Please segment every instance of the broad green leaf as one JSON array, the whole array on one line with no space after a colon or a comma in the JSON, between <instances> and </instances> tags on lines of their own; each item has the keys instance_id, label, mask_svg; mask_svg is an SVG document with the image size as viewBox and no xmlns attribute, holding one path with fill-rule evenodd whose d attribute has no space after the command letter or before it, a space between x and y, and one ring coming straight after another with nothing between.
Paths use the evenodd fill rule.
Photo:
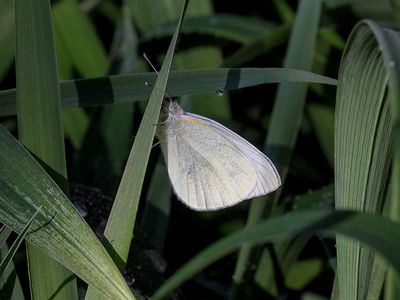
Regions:
<instances>
[{"instance_id":1,"label":"broad green leaf","mask_svg":"<svg viewBox=\"0 0 400 300\"><path fill-rule=\"evenodd\" d=\"M203 94L207 92L215 92L254 86L269 83L276 83L288 81L295 82L309 82L336 85L336 80L328 77L300 70L280 68L238 68L228 69L223 68L219 69L211 69L188 71L171 71L168 88L171 98L184 95ZM63 107L73 107L98 106L106 104L119 103L124 103L143 100L149 98L153 86L156 79L156 74L152 73L138 73L130 75L119 75L87 79L66 81L61 82L60 86L62 103ZM15 89L11 89L0 92L0 116L14 115L16 111L15 106Z\"/></svg>"},{"instance_id":2,"label":"broad green leaf","mask_svg":"<svg viewBox=\"0 0 400 300\"><path fill-rule=\"evenodd\" d=\"M134 299L121 274L96 236L80 216L76 209L65 195L34 158L1 126L0 131L0 221L18 233L22 231L25 225L40 206L43 206L38 215L33 222L31 229L26 237L28 241L67 267L85 281L94 285L98 289L113 299Z\"/></svg>"},{"instance_id":3,"label":"broad green leaf","mask_svg":"<svg viewBox=\"0 0 400 300\"><path fill-rule=\"evenodd\" d=\"M381 213L387 187L389 167L391 161L394 129L392 117L398 118L398 104L391 107L390 97L397 102L399 98L399 71L393 64L400 64L398 48L394 43L400 44L400 34L392 30L380 28L372 22L364 22L355 27L349 38L342 58L339 76L335 115L335 197L336 207L343 209L348 209L376 213ZM370 282L376 280L372 273L374 255L360 243L338 235L337 242L338 278L340 299L366 299ZM399 184L397 180L393 182L393 188ZM395 160L398 152L396 144ZM398 202L398 195L393 202ZM396 173L396 167L393 172L394 177Z\"/></svg>"}]
</instances>

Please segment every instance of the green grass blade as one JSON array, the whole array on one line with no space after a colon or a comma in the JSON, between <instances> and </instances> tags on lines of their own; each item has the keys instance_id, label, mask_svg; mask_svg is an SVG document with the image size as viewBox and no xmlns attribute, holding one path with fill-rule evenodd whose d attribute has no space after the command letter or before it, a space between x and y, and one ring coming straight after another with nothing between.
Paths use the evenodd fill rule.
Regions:
<instances>
[{"instance_id":1,"label":"green grass blade","mask_svg":"<svg viewBox=\"0 0 400 300\"><path fill-rule=\"evenodd\" d=\"M18 92L16 96L17 102L19 137L25 146L45 163L49 169L65 178L58 183L65 187L66 181L66 171L62 127L60 120L60 96L52 30L52 25L50 17L50 7L47 0L41 0L33 2L24 0L16 0L17 39L16 74ZM44 138L39 138L42 134Z\"/></svg>"},{"instance_id":2,"label":"green grass blade","mask_svg":"<svg viewBox=\"0 0 400 300\"><path fill-rule=\"evenodd\" d=\"M262 244L266 242L273 242L285 240L301 234L311 234L315 232L326 232L330 235L334 233L340 233L359 240L378 251L398 270L400 270L400 258L398 254L400 250L400 243L396 242L400 239L400 225L392 222L385 218L373 215L343 211L333 212L329 210L318 209L320 210L307 210L291 213L277 217L272 218L255 225L250 226L239 232L233 234L216 242L195 256L166 281L152 297L153 300L162 299L182 283L200 271L224 256L231 253L239 248L243 242L250 242L254 244Z\"/></svg>"},{"instance_id":3,"label":"green grass blade","mask_svg":"<svg viewBox=\"0 0 400 300\"><path fill-rule=\"evenodd\" d=\"M181 24L183 19L187 4L186 0L183 3L180 18L166 55L165 59L155 84L131 150L114 202L107 224L104 234L104 243L120 269L123 270L127 260L132 238L131 239L136 220L136 215L147 165L151 150L162 103L166 89L169 74ZM95 289L89 287L86 297L86 299L99 299L99 295Z\"/></svg>"},{"instance_id":4,"label":"green grass blade","mask_svg":"<svg viewBox=\"0 0 400 300\"><path fill-rule=\"evenodd\" d=\"M17 233L21 232L38 207L43 206L33 223L30 232L25 238L30 242L71 270L86 282L94 285L105 294L114 299L134 299L121 274L95 234L83 220L76 209L65 195L39 164L26 150L4 127L0 125L0 222L5 224Z\"/></svg>"},{"instance_id":5,"label":"green grass blade","mask_svg":"<svg viewBox=\"0 0 400 300\"><path fill-rule=\"evenodd\" d=\"M106 52L101 43L100 39L97 35L94 27L80 6L79 0L63 0L54 5L53 12L54 25L59 36L59 40L63 42L64 49L69 57L73 65L83 77L103 76L107 71L108 67L108 60Z\"/></svg>"},{"instance_id":6,"label":"green grass blade","mask_svg":"<svg viewBox=\"0 0 400 300\"><path fill-rule=\"evenodd\" d=\"M62 36L56 26L54 29L56 48L57 61L58 65L59 77L60 80L65 80L73 78L74 66L71 58L68 52L66 44L66 41L64 41Z\"/></svg>"},{"instance_id":7,"label":"green grass blade","mask_svg":"<svg viewBox=\"0 0 400 300\"><path fill-rule=\"evenodd\" d=\"M1 247L6 244L6 241L12 232L12 230L6 226L4 224L0 230L0 247Z\"/></svg>"},{"instance_id":8,"label":"green grass blade","mask_svg":"<svg viewBox=\"0 0 400 300\"><path fill-rule=\"evenodd\" d=\"M172 71L169 78L168 89L172 97L186 95L203 94L208 92L212 92L243 88L269 83L278 83L287 81L294 82L309 82L336 85L336 80L328 77L300 70L280 68L249 68L223 69L211 69L187 71ZM120 75L79 80L74 80L61 82L60 86L62 103L62 107L95 106L117 103L124 103L143 100L149 98L156 79L154 72L147 73L138 73L130 75ZM14 115L16 113L15 102L15 89L0 91L0 116ZM146 82L151 84L146 86Z\"/></svg>"},{"instance_id":9,"label":"green grass blade","mask_svg":"<svg viewBox=\"0 0 400 300\"><path fill-rule=\"evenodd\" d=\"M19 140L45 165L47 170L64 191L67 189L65 157L61 116L61 108L57 66L51 17L50 4L48 0L31 1L27 0L17 0L15 8L16 20L16 73L18 125ZM32 299L46 299L52 297L59 299L77 299L76 281L72 273L33 245L27 242L27 255L29 267L29 274ZM52 276L48 276L50 272Z\"/></svg>"},{"instance_id":10,"label":"green grass blade","mask_svg":"<svg viewBox=\"0 0 400 300\"><path fill-rule=\"evenodd\" d=\"M282 21L282 22L289 23L293 22L294 16L295 18L295 13L287 2L286 0L273 0L274 5Z\"/></svg>"},{"instance_id":11,"label":"green grass blade","mask_svg":"<svg viewBox=\"0 0 400 300\"><path fill-rule=\"evenodd\" d=\"M385 57L384 53L386 44L379 43L387 37L386 43L398 42L400 35L394 31L388 29L382 30L372 22L357 25L349 38L341 63L337 95L335 125L335 197L336 207L376 213L381 213L387 187L387 181L390 163L392 156L393 130L392 112L390 98L399 99L399 72L391 65L394 58ZM341 299L365 299L368 295L368 287L373 280L378 280L372 274L374 255L361 244L345 237L338 236L337 241L338 267L338 280ZM398 186L398 181L393 181L393 187ZM395 178L396 168L393 169L393 179ZM391 80L388 88L388 81L391 76ZM393 202L397 202L398 194ZM400 59L395 62L400 64Z\"/></svg>"},{"instance_id":12,"label":"green grass blade","mask_svg":"<svg viewBox=\"0 0 400 300\"><path fill-rule=\"evenodd\" d=\"M42 207L39 207L27 224L25 226L21 232L18 237L13 243L7 254L6 254L4 258L1 258L0 269L0 277L2 277L6 269L9 265L11 263L12 259L14 256L19 247L25 238L26 235L35 218L39 212L41 208Z\"/></svg>"},{"instance_id":13,"label":"green grass blade","mask_svg":"<svg viewBox=\"0 0 400 300\"><path fill-rule=\"evenodd\" d=\"M271 23L253 18L238 15L228 14L209 14L211 15L194 16L185 18L181 31L184 34L189 34L193 33L202 34L208 34L218 38L224 39L242 44L246 44L251 42L255 39L261 38L265 33L268 28L272 27ZM143 41L161 38L172 35L177 22L171 22L166 24L162 24L149 31L145 32L143 39ZM159 19L157 23L161 23Z\"/></svg>"},{"instance_id":14,"label":"green grass blade","mask_svg":"<svg viewBox=\"0 0 400 300\"><path fill-rule=\"evenodd\" d=\"M265 151L275 164L280 174L282 182L284 183L288 169L292 151L294 147L300 127L307 91L307 85L298 83L283 83L279 85L274 105L267 139L266 140ZM298 12L297 12L284 63L284 67L289 67L310 70L312 66L314 51L318 29L321 5L321 1L308 0L304 0L299 2ZM234 281L236 286L240 286L246 279L243 277L252 277L252 271L247 266L257 263L250 261L257 259L253 255L254 251L251 244L244 244L240 252L236 266L234 276ZM280 190L271 197L265 197L251 203L248 218L246 223L250 225L257 222L261 219L267 203L267 201L272 201L272 207L274 208L279 198ZM306 36L303 34L307 32Z\"/></svg>"},{"instance_id":15,"label":"green grass blade","mask_svg":"<svg viewBox=\"0 0 400 300\"><path fill-rule=\"evenodd\" d=\"M11 263L4 273L2 277L0 277L0 293L5 299L16 300L23 300L25 299L19 277L16 272L14 263L11 260ZM2 260L9 251L7 244L5 244L0 247L0 260Z\"/></svg>"}]
</instances>

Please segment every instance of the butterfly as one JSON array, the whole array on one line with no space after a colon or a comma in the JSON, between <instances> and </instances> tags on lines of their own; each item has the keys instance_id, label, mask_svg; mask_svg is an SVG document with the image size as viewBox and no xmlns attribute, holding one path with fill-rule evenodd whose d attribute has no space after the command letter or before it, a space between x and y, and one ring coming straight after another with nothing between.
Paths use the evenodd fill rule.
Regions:
<instances>
[{"instance_id":1,"label":"butterfly","mask_svg":"<svg viewBox=\"0 0 400 300\"><path fill-rule=\"evenodd\" d=\"M243 138L219 123L208 118L184 111L175 100L169 99L163 107L160 116L160 122L156 132L167 166L169 176L174 192L179 200L192 209L200 211L212 211L232 206L244 200L267 194L277 189L281 183L280 177L272 161L254 146Z\"/></svg>"}]
</instances>

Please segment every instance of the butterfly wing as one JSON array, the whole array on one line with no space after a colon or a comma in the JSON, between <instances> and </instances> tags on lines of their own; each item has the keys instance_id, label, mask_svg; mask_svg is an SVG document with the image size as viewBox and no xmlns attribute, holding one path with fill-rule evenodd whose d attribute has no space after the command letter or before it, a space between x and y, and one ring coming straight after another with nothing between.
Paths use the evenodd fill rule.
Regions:
<instances>
[{"instance_id":1,"label":"butterfly wing","mask_svg":"<svg viewBox=\"0 0 400 300\"><path fill-rule=\"evenodd\" d=\"M165 135L167 138L164 147L164 154L167 158L168 171L175 193L181 201L193 209L198 210L214 210L234 205L243 200L268 193L276 189L280 183L279 176L271 161L257 149L245 140L222 125L209 119L185 112L180 118L178 127L173 123Z\"/></svg>"},{"instance_id":2,"label":"butterfly wing","mask_svg":"<svg viewBox=\"0 0 400 300\"><path fill-rule=\"evenodd\" d=\"M267 156L246 140L240 136L219 123L205 117L189 113L186 113L187 115L200 120L206 124L213 127L223 136L229 140L233 144L240 149L241 153L245 155L252 164L257 173L257 183L254 189L248 198L256 197L270 193L278 188L281 184L281 180L279 174L271 160Z\"/></svg>"}]
</instances>

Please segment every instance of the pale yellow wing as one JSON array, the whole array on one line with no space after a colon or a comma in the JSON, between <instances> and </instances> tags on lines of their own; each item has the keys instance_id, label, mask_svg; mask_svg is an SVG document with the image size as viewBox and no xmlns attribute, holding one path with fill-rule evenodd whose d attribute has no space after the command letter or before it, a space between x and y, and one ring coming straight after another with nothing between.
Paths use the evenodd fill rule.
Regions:
<instances>
[{"instance_id":1,"label":"pale yellow wing","mask_svg":"<svg viewBox=\"0 0 400 300\"><path fill-rule=\"evenodd\" d=\"M268 193L276 189L280 184L280 178L271 161L262 153L248 142L219 123L197 115L186 113L181 116L178 128L171 128L165 136L166 140L163 146L168 166L169 175L175 192L179 199L194 210L214 210L234 205L243 200Z\"/></svg>"}]
</instances>

